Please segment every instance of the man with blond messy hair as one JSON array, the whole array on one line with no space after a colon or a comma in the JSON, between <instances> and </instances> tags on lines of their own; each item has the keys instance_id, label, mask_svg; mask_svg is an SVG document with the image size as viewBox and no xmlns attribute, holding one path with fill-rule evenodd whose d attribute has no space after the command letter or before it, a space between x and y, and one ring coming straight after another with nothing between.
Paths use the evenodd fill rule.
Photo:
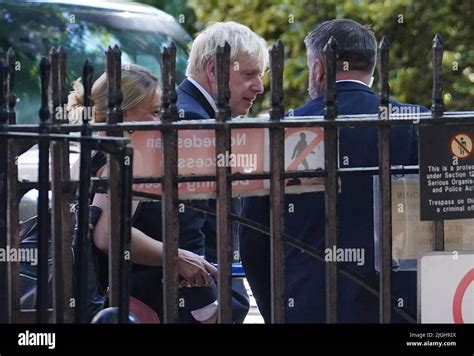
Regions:
<instances>
[{"instance_id":1,"label":"man with blond messy hair","mask_svg":"<svg viewBox=\"0 0 474 356\"><path fill-rule=\"evenodd\" d=\"M268 54L266 42L247 27L235 22L217 22L210 25L201 32L193 42L186 72L187 78L179 85L177 93L178 97L177 103L179 119L211 119L216 117L217 83L215 57L218 47L224 45L226 41L230 46L229 90L231 95L229 103L232 117L247 115L257 95L263 93L262 75L268 63ZM216 220L215 215L207 214L204 219L194 220L202 223L201 230L201 236L196 236L196 241L202 241L202 253L210 261L217 262L216 249ZM249 309L248 296L241 280L233 280L233 297L232 301L233 321L237 323L242 323ZM208 288L203 288L203 301L207 300L210 304L196 312L192 312L195 319L207 318L217 310L216 289L214 285ZM240 200L234 199L232 203L233 212L240 213ZM215 199L205 203L211 210L215 211Z\"/></svg>"},{"instance_id":2,"label":"man with blond messy hair","mask_svg":"<svg viewBox=\"0 0 474 356\"><path fill-rule=\"evenodd\" d=\"M268 54L265 41L246 26L233 22L218 22L209 26L197 36L193 43L186 72L188 78L182 82L178 89L178 108L184 111L185 117L191 119L207 119L215 117L217 93L217 81L215 69L215 56L218 46L223 46L225 42L229 43L231 49L230 58L230 75L229 84L231 95L229 103L233 117L247 114L258 94L263 93L262 75L268 63Z\"/></svg>"}]
</instances>

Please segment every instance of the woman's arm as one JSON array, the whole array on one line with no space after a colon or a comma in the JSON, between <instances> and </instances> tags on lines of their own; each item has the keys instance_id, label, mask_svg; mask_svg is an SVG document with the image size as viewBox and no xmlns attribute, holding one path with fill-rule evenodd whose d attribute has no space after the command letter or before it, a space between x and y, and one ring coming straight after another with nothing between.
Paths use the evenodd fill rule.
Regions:
<instances>
[{"instance_id":1,"label":"woman's arm","mask_svg":"<svg viewBox=\"0 0 474 356\"><path fill-rule=\"evenodd\" d=\"M131 252L132 262L150 266L158 266L162 265L162 257L163 253L162 248L162 243L151 238L132 226ZM94 229L93 239L95 244L98 249L107 254L108 254L109 242L109 226L108 222L109 218L109 201L106 194L95 194L93 204L100 207L102 209L102 213Z\"/></svg>"},{"instance_id":2,"label":"woman's arm","mask_svg":"<svg viewBox=\"0 0 474 356\"><path fill-rule=\"evenodd\" d=\"M192 286L196 286L211 285L214 279L213 276L217 273L217 269L201 257L189 251L178 249L178 273ZM134 263L151 266L162 266L163 246L162 242L155 240L132 226L131 241L131 259ZM106 194L95 194L93 204L98 206L102 209L102 213L94 229L93 240L96 247L104 253L108 254L109 240L109 231L108 227L109 213L109 201ZM134 211L137 206L136 202L133 207Z\"/></svg>"}]
</instances>

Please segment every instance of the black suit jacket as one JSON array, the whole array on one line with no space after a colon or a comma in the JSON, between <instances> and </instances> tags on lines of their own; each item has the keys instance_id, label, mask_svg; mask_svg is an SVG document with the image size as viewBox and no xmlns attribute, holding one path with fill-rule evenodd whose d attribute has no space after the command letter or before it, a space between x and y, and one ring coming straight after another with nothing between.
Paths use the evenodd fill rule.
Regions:
<instances>
[{"instance_id":1,"label":"black suit jacket","mask_svg":"<svg viewBox=\"0 0 474 356\"><path fill-rule=\"evenodd\" d=\"M364 264L360 266L354 263L344 263L345 266L360 274L367 282L378 288L378 277L374 265L374 229L373 176L350 175L341 177L341 192L338 196L338 224L339 228L338 247L363 249L365 256ZM293 300L292 306L287 308L287 322L295 322L324 323L326 310L325 299L325 263L315 259L297 249L286 247L285 260L286 297ZM325 253L325 217L324 192L285 195L285 207L293 203L294 213L285 211L285 233L308 244ZM270 321L270 261L268 237L243 226L240 232L240 248L245 272L260 309L266 321ZM371 167L378 166L377 127L359 127L357 128L343 128L339 130L339 160L341 167ZM378 300L369 292L344 275L339 275L338 321L347 323L378 322ZM338 115L361 114L377 114L380 100L367 86L354 82L341 82L336 84ZM408 165L417 163L417 135L413 125L403 125L391 129L391 164ZM403 271L392 274L394 299L402 298L404 308L416 316L416 273ZM253 197L244 199L242 216L269 226L269 197ZM295 116L323 115L324 97L320 97L293 111ZM402 318L394 313L394 322L404 322ZM392 100L391 105L398 106L403 105ZM427 111L424 107L419 111Z\"/></svg>"},{"instance_id":2,"label":"black suit jacket","mask_svg":"<svg viewBox=\"0 0 474 356\"><path fill-rule=\"evenodd\" d=\"M191 82L186 78L179 86L177 92L178 97L177 102L178 115L181 120L196 120L211 119L215 118L215 112L211 105L199 89ZM233 312L233 318L234 322L239 323L243 322L249 310L249 301L247 292L241 280L232 280L233 296L232 302ZM205 253L206 259L214 263L218 262L216 251L217 247L216 238L216 219L215 215L207 214L206 219L201 230L205 236ZM208 200L210 210L216 211L216 200ZM236 206L233 211L240 213L240 207ZM234 199L233 205L238 205L239 201Z\"/></svg>"}]
</instances>

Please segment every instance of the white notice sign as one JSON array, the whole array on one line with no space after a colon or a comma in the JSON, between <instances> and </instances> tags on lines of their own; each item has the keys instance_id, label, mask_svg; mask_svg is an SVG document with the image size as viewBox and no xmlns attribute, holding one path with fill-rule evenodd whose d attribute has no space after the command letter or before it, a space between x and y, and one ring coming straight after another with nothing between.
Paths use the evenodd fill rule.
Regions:
<instances>
[{"instance_id":1,"label":"white notice sign","mask_svg":"<svg viewBox=\"0 0 474 356\"><path fill-rule=\"evenodd\" d=\"M431 252L421 255L418 259L418 320L422 323L474 323L474 251L454 251L450 252Z\"/></svg>"}]
</instances>

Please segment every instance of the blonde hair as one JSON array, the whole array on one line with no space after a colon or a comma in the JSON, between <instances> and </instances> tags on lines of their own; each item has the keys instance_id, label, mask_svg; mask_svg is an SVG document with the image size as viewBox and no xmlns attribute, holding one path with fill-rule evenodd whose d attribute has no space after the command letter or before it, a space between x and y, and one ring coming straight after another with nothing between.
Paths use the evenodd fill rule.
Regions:
<instances>
[{"instance_id":1,"label":"blonde hair","mask_svg":"<svg viewBox=\"0 0 474 356\"><path fill-rule=\"evenodd\" d=\"M268 53L265 40L252 31L248 27L238 23L230 21L231 22L217 22L210 25L199 34L193 42L189 58L186 74L189 77L193 77L204 71L205 65L216 53L218 46L223 46L227 40L231 48L230 59L232 63L241 55L246 55L256 60L262 72L267 67L268 61Z\"/></svg>"},{"instance_id":2,"label":"blonde hair","mask_svg":"<svg viewBox=\"0 0 474 356\"><path fill-rule=\"evenodd\" d=\"M121 106L122 111L133 109L138 105L149 95L157 91L161 94L158 78L145 68L141 66L133 64L123 64L121 74L121 87L123 98ZM108 89L107 78L106 73L103 73L93 84L91 91L91 99L93 103L92 110L92 122L104 122L106 118ZM84 88L80 78L73 83L73 91L69 93L67 107L69 123L82 123L82 118L86 109L84 106Z\"/></svg>"}]
</instances>

